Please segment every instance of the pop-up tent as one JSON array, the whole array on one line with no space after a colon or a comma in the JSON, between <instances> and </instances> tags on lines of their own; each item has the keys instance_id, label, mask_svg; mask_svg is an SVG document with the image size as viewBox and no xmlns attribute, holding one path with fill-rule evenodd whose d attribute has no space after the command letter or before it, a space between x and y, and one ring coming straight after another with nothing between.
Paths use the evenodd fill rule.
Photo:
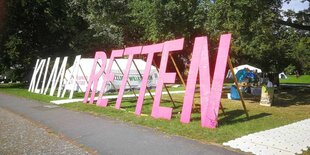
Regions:
<instances>
[{"instance_id":1,"label":"pop-up tent","mask_svg":"<svg viewBox=\"0 0 310 155\"><path fill-rule=\"evenodd\" d=\"M282 73L279 73L278 77L279 75L279 79L287 79L288 78L284 72L280 72Z\"/></svg>"},{"instance_id":2,"label":"pop-up tent","mask_svg":"<svg viewBox=\"0 0 310 155\"><path fill-rule=\"evenodd\" d=\"M246 69L248 69L254 72L261 73L262 71L262 70L253 66L251 66L247 64L243 65L241 65L236 67L233 69L235 74L240 70L248 68ZM232 78L232 74L230 70L229 70L226 76L226 78L230 78L228 79Z\"/></svg>"},{"instance_id":3,"label":"pop-up tent","mask_svg":"<svg viewBox=\"0 0 310 155\"><path fill-rule=\"evenodd\" d=\"M77 74L76 87L74 90L79 91L85 92L88 84L89 77L91 73L93 63L94 59L92 58L82 58L80 61L79 69ZM115 59L112 66L111 71L114 75L114 81L112 82L107 83L107 85L105 91L109 91L117 89L119 89L123 76L123 74L122 74L125 70L127 63L127 59ZM128 81L132 88L138 89L142 80L134 64L132 63L129 74ZM155 87L158 76L158 72L155 66L151 66L151 69L150 74L148 80L148 87ZM146 63L144 60L140 59L134 59L135 64L136 64L138 69L142 75L142 77L145 69ZM71 87L73 82L72 77L70 79L70 73L72 73L73 67L72 65L71 67L66 70L65 76L65 80L71 79L71 81L67 83L67 81L65 86L66 88L70 88ZM99 80L97 87L98 92L101 88L102 83L104 76L102 76ZM98 72L100 68L102 62L98 61L96 69L96 72ZM107 60L106 69L108 65L110 60L108 58ZM130 88L127 82L126 89ZM121 69L122 71L119 70Z\"/></svg>"}]
</instances>

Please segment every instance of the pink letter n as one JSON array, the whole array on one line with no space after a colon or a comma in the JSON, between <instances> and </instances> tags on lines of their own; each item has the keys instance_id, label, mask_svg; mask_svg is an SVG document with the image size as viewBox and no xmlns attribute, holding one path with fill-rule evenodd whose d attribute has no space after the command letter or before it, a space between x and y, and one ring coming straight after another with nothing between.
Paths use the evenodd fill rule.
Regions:
<instances>
[{"instance_id":1,"label":"pink letter n","mask_svg":"<svg viewBox=\"0 0 310 155\"><path fill-rule=\"evenodd\" d=\"M190 123L190 118L194 95L198 72L199 70L200 80L200 92L201 114L201 123L202 127L215 128L217 125L217 119L220 102L225 73L229 51L231 38L231 34L224 34L226 35L221 35L218 52L217 56L215 69L213 78L212 87L211 85L210 74L209 59L209 55L207 37L200 37L195 39L195 41L191 63L189 71L189 76L187 82L186 90L184 98L182 111L181 118L181 122L186 123Z\"/></svg>"}]
</instances>

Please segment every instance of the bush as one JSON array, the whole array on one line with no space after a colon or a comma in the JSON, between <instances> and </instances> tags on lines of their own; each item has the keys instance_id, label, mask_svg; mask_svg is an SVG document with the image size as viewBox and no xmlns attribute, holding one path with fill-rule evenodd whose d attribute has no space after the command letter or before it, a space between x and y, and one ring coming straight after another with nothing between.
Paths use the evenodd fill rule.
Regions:
<instances>
[{"instance_id":1,"label":"bush","mask_svg":"<svg viewBox=\"0 0 310 155\"><path fill-rule=\"evenodd\" d=\"M285 73L290 75L294 74L294 72L296 69L296 67L290 64L290 65L285 68L284 71Z\"/></svg>"}]
</instances>

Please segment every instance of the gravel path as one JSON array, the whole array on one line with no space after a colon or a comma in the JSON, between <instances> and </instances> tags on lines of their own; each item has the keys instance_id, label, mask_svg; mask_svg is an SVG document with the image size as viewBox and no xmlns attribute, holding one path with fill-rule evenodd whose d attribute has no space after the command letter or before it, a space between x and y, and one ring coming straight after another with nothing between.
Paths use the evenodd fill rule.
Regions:
<instances>
[{"instance_id":1,"label":"gravel path","mask_svg":"<svg viewBox=\"0 0 310 155\"><path fill-rule=\"evenodd\" d=\"M0 107L0 154L33 154L31 155L40 154L72 154L77 155L84 154L88 154L86 151L71 143L49 131L30 121L18 115L4 109Z\"/></svg>"}]
</instances>

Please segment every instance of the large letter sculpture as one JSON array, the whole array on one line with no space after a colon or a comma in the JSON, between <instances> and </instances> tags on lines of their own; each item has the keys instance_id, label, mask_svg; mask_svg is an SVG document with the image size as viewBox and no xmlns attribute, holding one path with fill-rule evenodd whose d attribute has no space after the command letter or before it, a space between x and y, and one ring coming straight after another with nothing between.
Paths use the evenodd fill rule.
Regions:
<instances>
[{"instance_id":1,"label":"large letter sculpture","mask_svg":"<svg viewBox=\"0 0 310 155\"><path fill-rule=\"evenodd\" d=\"M52 82L52 88L50 89L53 91L54 91L57 85L59 78L60 80L58 88L57 97L60 97L61 92L63 84L64 74L65 76L66 65L68 57L64 57L64 60L63 61L57 77L55 87L53 87L54 86Z\"/></svg>"},{"instance_id":2,"label":"large letter sculpture","mask_svg":"<svg viewBox=\"0 0 310 155\"><path fill-rule=\"evenodd\" d=\"M125 49L124 54L125 55L129 55L127 62L126 68L124 73L122 81L120 87L117 100L116 101L115 108L118 109L120 108L121 103L124 92L128 78L130 70L132 63L133 58L135 54L140 54L141 52L142 46L139 46L135 47L130 47Z\"/></svg>"},{"instance_id":3,"label":"large letter sculpture","mask_svg":"<svg viewBox=\"0 0 310 155\"><path fill-rule=\"evenodd\" d=\"M68 57L64 57L63 61L61 65L61 67L58 72L59 60L61 58L57 57L54 63L54 65L51 73L46 87L44 93L45 94L47 93L51 80L52 82L49 95L52 96L53 96L55 91L58 84L58 81L59 83L58 91L57 96L58 97L60 97L61 90L64 76L66 67L66 65Z\"/></svg>"},{"instance_id":4,"label":"large letter sculpture","mask_svg":"<svg viewBox=\"0 0 310 155\"><path fill-rule=\"evenodd\" d=\"M181 118L181 122L185 123L189 123L190 119L190 115L191 113L194 96L197 79L198 72L199 70L200 80L200 92L201 114L201 122L203 126L206 122L204 116L203 118L205 112L206 106L209 100L210 88L210 80L209 59L209 55L207 37L200 37L195 39L195 41L192 56L187 82L185 94L183 102L183 105Z\"/></svg>"},{"instance_id":5,"label":"large letter sculpture","mask_svg":"<svg viewBox=\"0 0 310 155\"><path fill-rule=\"evenodd\" d=\"M137 102L136 108L135 110L135 114L140 115L141 113L142 108L144 100L146 88L147 86L148 79L150 72L154 55L155 53L160 52L163 50L163 43L159 44L151 45L147 46L143 46L143 49L141 54L148 54L145 69L143 74L143 78L140 87L139 96Z\"/></svg>"},{"instance_id":6,"label":"large letter sculpture","mask_svg":"<svg viewBox=\"0 0 310 155\"><path fill-rule=\"evenodd\" d=\"M164 46L161 58L159 73L159 78L158 76L156 91L152 109L151 117L158 118L171 119L172 112L172 108L165 107L161 107L160 104L161 97L162 93L162 88L164 83L174 83L175 81L176 73L166 73L166 71L168 60L169 52L171 51L175 51L182 50L183 48L184 39L177 39L179 40L168 41L164 43Z\"/></svg>"},{"instance_id":7,"label":"large letter sculpture","mask_svg":"<svg viewBox=\"0 0 310 155\"><path fill-rule=\"evenodd\" d=\"M84 98L83 103L87 103L90 89L91 89L91 86L93 86L92 89L92 91L89 103L92 104L94 100L95 94L97 90L97 86L99 78L101 77L105 69L106 64L106 60L107 60L105 52L101 51L97 51L99 52L96 52L94 61L93 63L91 75L90 74L89 81L88 86L87 86ZM101 65L100 69L96 74L96 68L98 60L99 59L101 59Z\"/></svg>"},{"instance_id":8,"label":"large letter sculpture","mask_svg":"<svg viewBox=\"0 0 310 155\"><path fill-rule=\"evenodd\" d=\"M73 67L71 68L73 68L71 72L68 70L70 69L66 70L70 73L68 73L70 78L66 79L65 85L70 85L70 90L69 99L72 99L73 95L74 89L76 86L79 67L80 63L81 55L77 55L74 61ZM65 95L66 91L66 87L64 87L64 89L62 93L62 99Z\"/></svg>"},{"instance_id":9,"label":"large letter sculpture","mask_svg":"<svg viewBox=\"0 0 310 155\"><path fill-rule=\"evenodd\" d=\"M28 91L33 92L34 92L34 90L36 82L36 77L40 69L39 65L40 59L37 59L33 73L30 84L28 90Z\"/></svg>"},{"instance_id":10,"label":"large letter sculpture","mask_svg":"<svg viewBox=\"0 0 310 155\"><path fill-rule=\"evenodd\" d=\"M107 82L115 80L114 79L114 75L115 74L111 73L111 69L113 65L114 61L116 57L122 57L123 55L124 50L113 50L110 57L109 62L109 64L106 70L105 78L103 80L102 86L100 90L100 91L96 105L99 106L103 106L103 107L107 106L108 102L108 99L104 99L102 98L104 90L105 90Z\"/></svg>"},{"instance_id":11,"label":"large letter sculpture","mask_svg":"<svg viewBox=\"0 0 310 155\"><path fill-rule=\"evenodd\" d=\"M38 89L38 87L40 83L42 72L44 69L44 67L46 60L47 59L43 59L43 61L42 59L39 65L39 70L40 70L38 79L37 80L34 90L35 93L40 93L40 91L42 90Z\"/></svg>"},{"instance_id":12,"label":"large letter sculpture","mask_svg":"<svg viewBox=\"0 0 310 155\"><path fill-rule=\"evenodd\" d=\"M203 127L214 128L217 126L217 119L220 102L225 73L229 51L230 44L231 38L231 34L221 35L215 68L215 72L213 78L212 86L211 87L209 64L209 55L207 43L207 37L196 38L189 73L186 90L184 98L182 111L181 118L181 122L185 123L189 123L195 88L198 71L199 69L200 79L200 87L201 117L201 124Z\"/></svg>"},{"instance_id":13,"label":"large letter sculpture","mask_svg":"<svg viewBox=\"0 0 310 155\"><path fill-rule=\"evenodd\" d=\"M210 95L209 102L206 109L207 110L206 115L207 118L206 127L213 128L217 127L217 120L221 97L223 86L225 76L225 72L228 58L229 50L230 50L231 34L227 34L225 35L221 35L218 52L215 68L215 72L214 72L211 90Z\"/></svg>"},{"instance_id":14,"label":"large letter sculpture","mask_svg":"<svg viewBox=\"0 0 310 155\"><path fill-rule=\"evenodd\" d=\"M45 90L43 94L46 95L47 92L49 88L51 80L52 81L56 81L56 79L59 63L60 59L58 56L55 60L52 70L47 83Z\"/></svg>"},{"instance_id":15,"label":"large letter sculpture","mask_svg":"<svg viewBox=\"0 0 310 155\"><path fill-rule=\"evenodd\" d=\"M48 70L49 69L50 57L48 57L45 69L45 71L42 84L40 93L43 94L44 92L45 84Z\"/></svg>"}]
</instances>

